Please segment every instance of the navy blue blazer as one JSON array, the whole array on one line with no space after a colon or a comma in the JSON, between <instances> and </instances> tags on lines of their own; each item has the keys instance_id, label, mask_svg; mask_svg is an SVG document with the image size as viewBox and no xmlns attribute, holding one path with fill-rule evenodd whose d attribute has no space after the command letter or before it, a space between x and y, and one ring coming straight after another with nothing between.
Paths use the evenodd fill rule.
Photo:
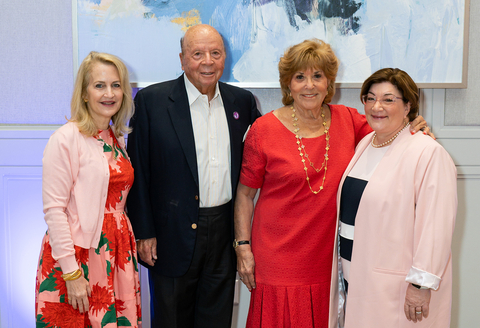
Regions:
<instances>
[{"instance_id":1,"label":"navy blue blazer","mask_svg":"<svg viewBox=\"0 0 480 328\"><path fill-rule=\"evenodd\" d=\"M127 199L127 210L137 239L157 238L157 260L153 268L140 261L144 265L164 276L177 277L186 274L192 259L197 231L191 225L198 222L199 198L199 184L193 128L183 74L178 79L152 85L139 91L135 98L135 114L129 123L133 130L128 139L127 150L134 168L135 180ZM234 201L240 173L243 149L243 137L248 128L260 115L254 97L249 91L220 82L219 87L225 110L230 134L232 195ZM232 238L233 242L233 208L232 210Z\"/></svg>"}]
</instances>

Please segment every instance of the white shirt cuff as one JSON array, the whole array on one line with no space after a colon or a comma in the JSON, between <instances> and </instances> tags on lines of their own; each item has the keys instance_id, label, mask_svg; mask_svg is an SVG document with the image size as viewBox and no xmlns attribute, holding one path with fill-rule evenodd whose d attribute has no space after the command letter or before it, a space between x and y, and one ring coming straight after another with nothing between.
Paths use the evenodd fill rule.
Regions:
<instances>
[{"instance_id":1,"label":"white shirt cuff","mask_svg":"<svg viewBox=\"0 0 480 328\"><path fill-rule=\"evenodd\" d=\"M405 281L410 283L415 284L435 290L437 290L439 286L441 279L441 278L437 276L412 266L407 276L406 277Z\"/></svg>"}]
</instances>

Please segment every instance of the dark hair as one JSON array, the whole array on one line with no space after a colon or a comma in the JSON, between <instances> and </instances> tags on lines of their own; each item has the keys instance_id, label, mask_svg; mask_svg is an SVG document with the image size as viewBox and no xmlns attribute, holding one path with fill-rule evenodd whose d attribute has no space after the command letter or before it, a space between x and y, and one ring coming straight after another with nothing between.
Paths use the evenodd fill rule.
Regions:
<instances>
[{"instance_id":1,"label":"dark hair","mask_svg":"<svg viewBox=\"0 0 480 328\"><path fill-rule=\"evenodd\" d=\"M365 95L367 95L372 85L385 82L389 82L398 89L402 96L404 103L410 103L410 110L407 116L410 122L414 120L418 114L419 106L419 89L411 77L404 71L397 68L384 68L373 73L370 77L366 79L361 88L360 99Z\"/></svg>"},{"instance_id":2,"label":"dark hair","mask_svg":"<svg viewBox=\"0 0 480 328\"><path fill-rule=\"evenodd\" d=\"M278 65L280 78L279 78L282 94L282 103L289 106L294 101L290 93L289 87L291 80L295 73L301 70L310 68L315 69L321 69L324 73L329 82L327 90L327 94L323 103L329 103L335 94L335 81L339 65L339 61L330 46L330 45L321 40L314 38L315 39L306 40L296 45L289 47L281 58Z\"/></svg>"},{"instance_id":3,"label":"dark hair","mask_svg":"<svg viewBox=\"0 0 480 328\"><path fill-rule=\"evenodd\" d=\"M184 37L183 35L180 39L180 41L181 53L184 54Z\"/></svg>"}]
</instances>

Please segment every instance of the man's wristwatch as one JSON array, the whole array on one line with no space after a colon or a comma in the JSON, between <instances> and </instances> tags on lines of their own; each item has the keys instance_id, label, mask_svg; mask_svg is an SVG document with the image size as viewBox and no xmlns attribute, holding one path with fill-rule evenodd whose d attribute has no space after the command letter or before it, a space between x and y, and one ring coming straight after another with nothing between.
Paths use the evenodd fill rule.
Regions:
<instances>
[{"instance_id":1,"label":"man's wristwatch","mask_svg":"<svg viewBox=\"0 0 480 328\"><path fill-rule=\"evenodd\" d=\"M250 244L250 241L246 240L236 241L238 240L234 239L233 246L234 249L238 248L237 247L241 245Z\"/></svg>"}]
</instances>

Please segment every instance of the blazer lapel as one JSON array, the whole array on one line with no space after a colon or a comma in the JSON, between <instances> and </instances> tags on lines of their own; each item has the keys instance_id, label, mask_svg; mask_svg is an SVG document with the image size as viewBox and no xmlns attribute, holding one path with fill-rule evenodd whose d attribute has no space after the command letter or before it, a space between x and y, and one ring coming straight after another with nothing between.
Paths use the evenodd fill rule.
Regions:
<instances>
[{"instance_id":1,"label":"blazer lapel","mask_svg":"<svg viewBox=\"0 0 480 328\"><path fill-rule=\"evenodd\" d=\"M171 102L167 107L172 123L185 155L186 159L196 183L198 187L198 169L197 164L195 142L191 117L187 93L185 87L183 73L176 81L169 96Z\"/></svg>"},{"instance_id":2,"label":"blazer lapel","mask_svg":"<svg viewBox=\"0 0 480 328\"><path fill-rule=\"evenodd\" d=\"M237 115L241 112L235 102L235 96L227 89L223 85L223 83L219 82L219 86L225 111L226 116L229 129L230 142L231 158L231 176L232 188L235 188L236 180L239 175L239 170L242 159L242 155L241 148L235 145L242 145L242 139L245 132L242 129L242 125L237 122Z\"/></svg>"}]
</instances>

